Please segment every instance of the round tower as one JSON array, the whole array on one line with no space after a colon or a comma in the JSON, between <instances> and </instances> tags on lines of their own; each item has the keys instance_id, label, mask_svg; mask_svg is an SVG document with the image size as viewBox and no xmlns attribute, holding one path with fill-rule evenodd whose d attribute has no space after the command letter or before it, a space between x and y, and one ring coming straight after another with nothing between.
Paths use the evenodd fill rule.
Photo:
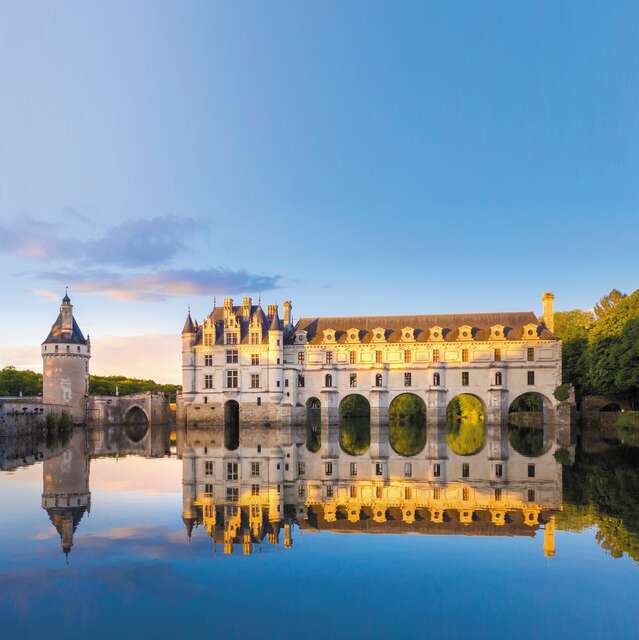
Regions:
<instances>
[{"instance_id":1,"label":"round tower","mask_svg":"<svg viewBox=\"0 0 639 640\"><path fill-rule=\"evenodd\" d=\"M73 316L73 306L67 292L65 293L58 316L41 348L43 363L43 404L61 405L77 424L84 422L86 417L86 402L88 394L89 380L90 342L83 334Z\"/></svg>"}]
</instances>

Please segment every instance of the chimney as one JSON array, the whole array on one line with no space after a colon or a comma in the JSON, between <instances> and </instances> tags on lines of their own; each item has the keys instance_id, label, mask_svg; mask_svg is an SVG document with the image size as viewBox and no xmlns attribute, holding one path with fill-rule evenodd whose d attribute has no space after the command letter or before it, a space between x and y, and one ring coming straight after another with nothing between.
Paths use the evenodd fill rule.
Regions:
<instances>
[{"instance_id":1,"label":"chimney","mask_svg":"<svg viewBox=\"0 0 639 640\"><path fill-rule=\"evenodd\" d=\"M283 304L284 310L284 314L283 321L285 327L290 327L292 320L292 302L289 300L285 300Z\"/></svg>"},{"instance_id":2,"label":"chimney","mask_svg":"<svg viewBox=\"0 0 639 640\"><path fill-rule=\"evenodd\" d=\"M232 309L233 305L233 300L234 299L226 297L228 298L224 298L224 308L227 309Z\"/></svg>"},{"instance_id":3,"label":"chimney","mask_svg":"<svg viewBox=\"0 0 639 640\"><path fill-rule=\"evenodd\" d=\"M549 331L554 332L554 312L553 308L554 298L554 294L550 292L545 292L542 297L543 307L543 318L545 326L547 327Z\"/></svg>"},{"instance_id":4,"label":"chimney","mask_svg":"<svg viewBox=\"0 0 639 640\"><path fill-rule=\"evenodd\" d=\"M273 317L273 316L277 314L277 305L275 304L271 304L269 305L268 306L268 317L269 319Z\"/></svg>"},{"instance_id":5,"label":"chimney","mask_svg":"<svg viewBox=\"0 0 639 640\"><path fill-rule=\"evenodd\" d=\"M245 320L249 320L251 311L252 301L251 297L245 296L242 302L242 315Z\"/></svg>"}]
</instances>

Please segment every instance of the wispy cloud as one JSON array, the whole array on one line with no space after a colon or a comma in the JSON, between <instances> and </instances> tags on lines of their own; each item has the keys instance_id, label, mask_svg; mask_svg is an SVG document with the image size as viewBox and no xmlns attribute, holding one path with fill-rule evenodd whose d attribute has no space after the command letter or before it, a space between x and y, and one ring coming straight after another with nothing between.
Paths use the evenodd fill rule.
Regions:
<instances>
[{"instance_id":1,"label":"wispy cloud","mask_svg":"<svg viewBox=\"0 0 639 640\"><path fill-rule=\"evenodd\" d=\"M43 297L50 300L59 300L59 293L55 293L46 289L31 289L30 292L34 295L38 297Z\"/></svg>"},{"instance_id":2,"label":"wispy cloud","mask_svg":"<svg viewBox=\"0 0 639 640\"><path fill-rule=\"evenodd\" d=\"M254 274L243 270L236 271L222 268L212 268L201 270L186 269L176 270L163 270L146 273L126 274L103 270L80 273L64 272L39 272L38 277L49 280L71 285L75 291L97 294L119 300L157 301L178 296L209 296L222 293L259 292L278 288L280 277Z\"/></svg>"},{"instance_id":3,"label":"wispy cloud","mask_svg":"<svg viewBox=\"0 0 639 640\"><path fill-rule=\"evenodd\" d=\"M189 248L179 238L201 231L201 224L195 220L168 216L131 220L109 227L90 237L76 236L66 230L83 227L82 232L86 234L86 225L68 225L63 228L24 214L10 222L0 222L0 253L7 253L36 261L47 262L47 270L21 275L36 275L40 280L70 285L75 290L121 300L156 301L179 296L208 296L225 293L262 292L278 288L281 276L256 274L243 269L236 270L218 267L200 269L170 268L170 263ZM34 295L57 299L56 295L44 288L31 289ZM79 213L68 213L71 219L78 219Z\"/></svg>"}]
</instances>

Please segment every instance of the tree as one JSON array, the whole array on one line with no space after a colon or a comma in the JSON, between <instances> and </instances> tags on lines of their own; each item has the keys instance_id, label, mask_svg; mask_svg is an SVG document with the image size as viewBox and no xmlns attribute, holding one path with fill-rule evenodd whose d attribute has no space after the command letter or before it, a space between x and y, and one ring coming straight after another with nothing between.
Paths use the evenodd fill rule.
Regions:
<instances>
[{"instance_id":1,"label":"tree","mask_svg":"<svg viewBox=\"0 0 639 640\"><path fill-rule=\"evenodd\" d=\"M19 396L21 392L23 396L34 396L41 395L42 391L42 375L38 373L28 370L21 371L12 366L8 366L0 370L0 396Z\"/></svg>"},{"instance_id":2,"label":"tree","mask_svg":"<svg viewBox=\"0 0 639 640\"><path fill-rule=\"evenodd\" d=\"M616 289L612 289L609 294L603 296L595 306L594 311L597 320L600 320L610 313L614 308L623 298L627 297L625 294Z\"/></svg>"},{"instance_id":3,"label":"tree","mask_svg":"<svg viewBox=\"0 0 639 640\"><path fill-rule=\"evenodd\" d=\"M554 334L564 342L579 339L587 339L588 335L588 330L595 321L595 317L592 312L579 309L568 311L554 313Z\"/></svg>"}]
</instances>

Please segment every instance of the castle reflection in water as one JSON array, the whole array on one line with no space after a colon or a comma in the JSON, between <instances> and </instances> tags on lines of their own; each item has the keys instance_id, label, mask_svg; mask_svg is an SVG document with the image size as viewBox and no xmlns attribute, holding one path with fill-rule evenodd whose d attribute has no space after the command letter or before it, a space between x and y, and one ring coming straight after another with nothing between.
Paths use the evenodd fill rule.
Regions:
<instances>
[{"instance_id":1,"label":"castle reflection in water","mask_svg":"<svg viewBox=\"0 0 639 640\"><path fill-rule=\"evenodd\" d=\"M191 428L174 431L167 427L130 425L74 430L66 443L51 447L17 439L3 447L0 468L5 470L43 460L42 505L60 536L63 552L70 553L75 532L85 513L91 509L90 468L92 458L122 455L150 457L178 456L182 461L182 519L186 528L185 543L198 530L205 530L214 545L221 545L224 552L251 554L255 544L267 543L293 547L294 524L301 529L367 533L412 533L430 535L533 536L543 531L545 556L554 556L555 515L562 506L562 472L553 455L556 445L552 443L536 456L522 456L509 443L506 428L488 430L485 446L473 455L457 455L448 449L444 432L429 433L426 447L418 456L404 457L391 452L383 457L376 449L355 457L345 453L338 447L325 447L312 454L292 427L242 427L241 446L232 451L224 446L224 430Z\"/></svg>"}]
</instances>

